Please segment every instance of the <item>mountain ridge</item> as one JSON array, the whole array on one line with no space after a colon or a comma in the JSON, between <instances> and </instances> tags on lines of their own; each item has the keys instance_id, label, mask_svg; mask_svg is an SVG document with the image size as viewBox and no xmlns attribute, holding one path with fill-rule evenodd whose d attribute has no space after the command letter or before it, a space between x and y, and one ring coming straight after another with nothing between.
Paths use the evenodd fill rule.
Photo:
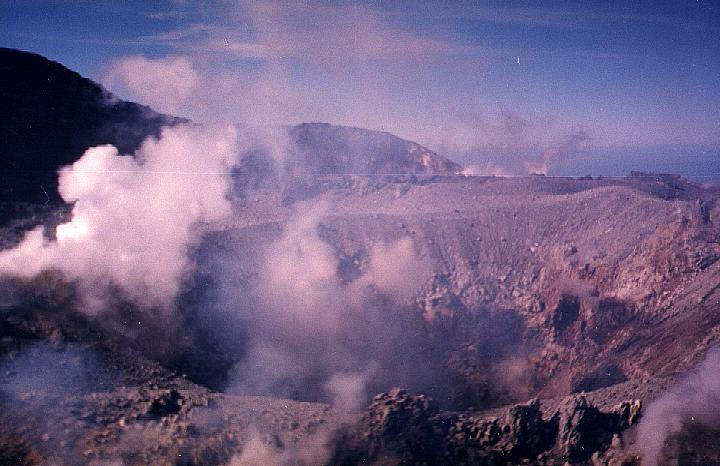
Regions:
<instances>
[{"instance_id":1,"label":"mountain ridge","mask_svg":"<svg viewBox=\"0 0 720 466\"><path fill-rule=\"evenodd\" d=\"M157 113L148 107L120 100L99 85L58 63L36 54L0 47L0 101L5 102L5 110L0 117L0 138L0 162L4 180L0 189L0 201L60 202L57 186L57 169L78 159L87 148L103 144L113 144L122 153L133 153L147 136L158 136L163 126L178 124L187 120Z\"/></svg>"},{"instance_id":2,"label":"mountain ridge","mask_svg":"<svg viewBox=\"0 0 720 466\"><path fill-rule=\"evenodd\" d=\"M100 85L59 63L33 53L0 47L0 100L6 103L6 110L0 117L0 167L3 173L0 201L61 202L57 189L56 170L75 161L90 147L105 144L115 145L121 154L132 154L148 136L159 137L162 127L188 123L187 119L158 113L148 106L119 99ZM287 128L294 145L287 169L292 175L302 176L351 173L373 175L394 174L456 174L462 167L416 143L399 138L389 133L325 123L304 123Z\"/></svg>"},{"instance_id":3,"label":"mountain ridge","mask_svg":"<svg viewBox=\"0 0 720 466\"><path fill-rule=\"evenodd\" d=\"M230 217L195 224L198 242L182 252L193 260L168 319L114 294L102 314L86 314L77 282L61 270L47 269L32 278L2 277L0 295L0 464L43 464L45 456L72 464L121 458L125 464L235 464L233 457L251 453L259 441L288 462L267 460L260 464L293 464L294 455L320 437L330 464L521 464L639 465L637 426L668 439L667 457L675 455L673 443L697 430L694 416L706 409L702 396L688 402L671 388L699 363L720 340L720 188L693 184L681 177L637 172L626 178L506 177L456 176L456 165L421 146L386 133L318 122L287 127L287 158L273 158L270 149L253 147L239 155L236 191L225 193L235 209ZM79 104L63 93L62 82L75 84L73 95L94 109L108 101L103 89L61 66L15 52L67 78L58 84L58 102L74 105L70 110L52 106L53 73L43 70L28 84L15 78L16 102L30 102L25 121L3 123L4 138L26 146L13 173L36 189L55 175L56 165L80 156L81 151L45 160L27 127L35 119L51 124L53 115L68 111L61 139L73 140ZM174 118L110 98L109 126L123 129L122 115L137 116L136 142ZM55 225L70 206L47 204L32 191L23 199L37 224ZM359 403L372 403L364 411L341 414L326 387L356 386ZM29 224L17 221L25 207L20 206L13 225L0 225L0 249L14 246ZM674 431L651 421L659 400L690 429ZM341 375L366 366L362 387ZM720 418L707 417L705 426L710 440ZM307 290L323 299L296 304ZM698 455L698 461L680 460L680 464L718 464ZM720 456L714 441L699 452ZM165 204L160 204L153 216L166 219ZM36 160L49 165L22 172ZM713 393L717 381L695 391ZM103 246L98 254L121 260ZM128 446L128 433L143 434ZM102 236L102 246L118 240ZM24 203L0 202L0 208ZM160 126L142 127L149 120Z\"/></svg>"}]
</instances>

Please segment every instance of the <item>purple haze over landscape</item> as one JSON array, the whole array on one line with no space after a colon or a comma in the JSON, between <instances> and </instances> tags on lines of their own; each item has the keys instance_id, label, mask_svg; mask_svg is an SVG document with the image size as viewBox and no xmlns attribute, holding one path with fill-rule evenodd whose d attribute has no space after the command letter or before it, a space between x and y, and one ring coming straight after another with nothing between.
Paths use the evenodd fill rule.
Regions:
<instances>
[{"instance_id":1,"label":"purple haze over landscape","mask_svg":"<svg viewBox=\"0 0 720 466\"><path fill-rule=\"evenodd\" d=\"M0 34L0 45L38 52L106 85L118 95L191 119L274 125L318 121L383 130L417 142L484 173L525 174L539 153L555 150L580 131L588 137L583 145L570 148L577 157L572 163L549 168L549 174L624 175L625 168L708 176L708 170L699 169L716 160L720 141L720 91L716 81L720 71L720 24L717 5L707 1L634 4L544 2L540 7L518 2L202 2L189 0L157 2L97 2L9 1L0 6L4 27Z\"/></svg>"}]
</instances>

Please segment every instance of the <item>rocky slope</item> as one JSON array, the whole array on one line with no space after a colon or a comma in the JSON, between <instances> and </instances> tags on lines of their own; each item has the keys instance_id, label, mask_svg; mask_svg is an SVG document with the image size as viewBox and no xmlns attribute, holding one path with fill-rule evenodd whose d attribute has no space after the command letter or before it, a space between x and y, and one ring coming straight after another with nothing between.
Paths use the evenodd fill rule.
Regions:
<instances>
[{"instance_id":1,"label":"rocky slope","mask_svg":"<svg viewBox=\"0 0 720 466\"><path fill-rule=\"evenodd\" d=\"M148 107L129 102L121 101L95 83L57 63L35 54L0 47L0 100L5 108L0 117L0 201L58 202L57 183L57 169L74 161L89 147L102 144L113 144L123 153L132 153L148 135L157 136L162 126L175 124L183 120L156 113Z\"/></svg>"},{"instance_id":2,"label":"rocky slope","mask_svg":"<svg viewBox=\"0 0 720 466\"><path fill-rule=\"evenodd\" d=\"M162 127L188 121L183 119L157 113L148 107L120 100L99 85L58 63L35 54L0 47L0 97L5 109L0 116L0 177L0 201L58 202L56 170L77 160L87 148L103 144L113 144L123 154L132 154L147 136L158 136ZM461 170L460 166L419 145L396 137L388 133L318 123L300 125L287 129L295 150L286 169L290 176L351 173L372 174L451 174Z\"/></svg>"},{"instance_id":3,"label":"rocky slope","mask_svg":"<svg viewBox=\"0 0 720 466\"><path fill-rule=\"evenodd\" d=\"M660 399L718 343L720 293L720 191L668 175L636 174L620 179L458 177L456 165L418 145L384 133L319 124L290 127L287 165L280 171L262 154L246 154L233 177L233 216L220 223L196 225L202 239L191 251L194 267L176 301L176 315L141 309L119 298L101 314L83 314L77 286L52 269L28 281L4 277L0 283L0 464L613 464L639 464L638 426L654 400ZM76 159L88 145L113 141L129 152L147 135L156 135L162 125L179 122L133 104L114 101L101 88L52 62L22 52L3 50L2 94L14 103L3 117L2 173L8 180L1 207L0 248L12 247L34 225L46 225L46 236L52 237L54 225L67 220L69 207L50 202L45 194L58 166ZM340 311L336 340L312 339L324 327L314 320L305 339L261 320L267 310L254 294L269 250L297 251L295 259L316 258L296 279L320 268L331 295L311 312ZM247 376L248 342L261 332L288 337L294 363L304 363L300 376L272 359L264 365L291 374L272 385L251 393L232 387ZM719 452L712 441L720 422L695 423L697 413L687 409L673 421L682 427L670 435L663 455L682 464L714 464ZM335 353L353 356L366 371L367 382L357 394L368 408L357 410L329 404L323 390ZM388 268L414 255L428 274L399 271L413 285L411 293L397 298L382 294L382 279L362 289L356 286L375 272L377 257L390 257ZM291 228L299 228L300 240L282 242ZM316 362L313 350L330 346L340 342ZM411 245L394 255L387 244ZM353 312L354 302L362 302L362 312Z\"/></svg>"},{"instance_id":4,"label":"rocky slope","mask_svg":"<svg viewBox=\"0 0 720 466\"><path fill-rule=\"evenodd\" d=\"M529 462L544 464L579 464L589 460L598 461L612 447L616 448L621 445L620 434L638 422L641 406L639 402L623 402L609 412L600 411L581 396L568 399L548 418L544 418L538 399L510 407L498 417L485 418L469 414L450 414L441 412L431 400L423 396L411 396L404 391L396 389L388 393L376 396L368 410L352 430L344 433L348 448L340 450L334 460L339 464L357 464L368 458L373 464L525 464Z\"/></svg>"},{"instance_id":5,"label":"rocky slope","mask_svg":"<svg viewBox=\"0 0 720 466\"><path fill-rule=\"evenodd\" d=\"M441 341L453 343L448 362L472 387L482 405L482 375L507 368L492 365L514 354L515 370L527 395L549 396L599 388L631 379L641 379L689 368L713 341L718 248L716 193L673 178L656 177L651 184L645 177L620 180L495 179L463 178L416 184L400 182L375 183L369 192L365 182L344 183L317 198L334 207L321 227L325 238L343 258L363 258L372 243L408 236L433 263L433 275L414 304ZM282 224L292 213L292 206L277 208L269 197L244 213L213 242L260 244L274 239L272 225ZM671 184L680 187L684 197L665 198L665 191ZM660 338L668 340L662 352L654 351ZM493 352L485 349L494 342Z\"/></svg>"},{"instance_id":6,"label":"rocky slope","mask_svg":"<svg viewBox=\"0 0 720 466\"><path fill-rule=\"evenodd\" d=\"M260 425L273 454L293 450L285 440L274 441L272 436L301 435L281 419L287 403L289 416L302 426L319 416L349 449L325 445L338 463L352 464L362 457L379 464L455 463L500 464L528 461L533 464L634 461L624 446L640 407L658 397L681 374L699 361L718 335L717 192L668 177L617 180L447 178L418 182L343 178L323 182L313 199L334 206L317 230L347 266L362 269L369 245L389 238L412 237L422 256L432 259L433 275L406 307L420 319L421 340L428 342L453 381L454 398L448 399L445 385L421 384L409 388L439 399L441 405L397 391L375 401L356 426L326 405L267 400L270 426ZM116 335L100 353L126 362L109 364L122 377L110 387L93 387L87 394L71 395L56 405L64 422L77 422L69 406L87 405L88 417L97 416L91 430L112 425L107 448L96 442L92 455L105 458L119 451L127 464L143 464L204 447L228 461L248 443L256 426L249 411L260 399L215 394L203 389L242 359L242 352L232 353L219 337L190 335L192 356L171 361L156 352L156 359L174 370L188 373L193 383L176 376L156 363L122 355L133 347L146 352L142 331L128 332L128 322L93 329L68 317L72 306L59 304L55 284L44 294L40 282L27 288L42 298L25 315L11 305L3 315L7 356L37 340L96 348L111 335ZM234 444L207 437L202 429L188 437L187 451L176 444L153 450L141 459L117 449L120 417L140 430L153 428L152 404L173 404L180 395L196 413L202 412L208 399L238 413L238 428L224 422L213 432L240 436ZM246 244L260 249L277 237L297 206L282 202L283 191L257 193L253 209L243 209L232 224L210 226L206 241L215 244ZM42 443L12 421L6 437L43 455ZM251 275L254 267L249 249L220 249L225 259L241 261ZM7 415L31 419L14 403L33 394L11 394ZM542 399L510 410L490 408L536 396ZM377 412L394 407L419 412L408 416ZM212 253L200 260L199 268L214 266ZM216 460L198 459L187 464L216 464ZM170 429L191 421L180 415ZM114 410L114 417L103 421L106 410ZM157 335L157 328L148 327L147 336ZM579 454L575 446L591 442ZM86 396L102 401L94 406Z\"/></svg>"},{"instance_id":7,"label":"rocky slope","mask_svg":"<svg viewBox=\"0 0 720 466\"><path fill-rule=\"evenodd\" d=\"M293 148L289 160L289 170L294 176L303 175L413 175L454 175L462 170L461 166L441 156L418 144L401 139L389 133L318 123L306 123L288 129Z\"/></svg>"}]
</instances>

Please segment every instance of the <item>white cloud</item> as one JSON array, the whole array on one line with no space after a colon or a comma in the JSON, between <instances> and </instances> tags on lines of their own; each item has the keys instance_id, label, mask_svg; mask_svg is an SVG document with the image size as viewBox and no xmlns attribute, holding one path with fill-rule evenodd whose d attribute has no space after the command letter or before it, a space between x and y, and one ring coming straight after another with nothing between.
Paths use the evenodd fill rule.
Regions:
<instances>
[{"instance_id":1,"label":"white cloud","mask_svg":"<svg viewBox=\"0 0 720 466\"><path fill-rule=\"evenodd\" d=\"M59 191L65 201L74 202L71 222L57 226L55 242L43 238L42 227L30 231L16 248L0 252L0 269L11 275L30 278L47 269L60 270L70 279L78 282L89 310L96 311L102 309L109 287L118 287L131 299L143 306L168 306L176 295L181 280L189 265L187 251L196 239L193 227L197 222L217 220L230 213L230 203L226 198L229 166L234 160L238 144L236 132L231 128L208 130L187 126L164 129L159 140L147 139L134 157L119 157L114 146L100 146L89 149L72 165L60 170Z\"/></svg>"},{"instance_id":2,"label":"white cloud","mask_svg":"<svg viewBox=\"0 0 720 466\"><path fill-rule=\"evenodd\" d=\"M161 112L173 114L181 114L185 103L189 101L200 85L201 80L190 59L182 56L174 56L156 59L150 59L140 56L130 56L112 62L106 67L104 81L111 89L118 89L124 93L128 93L144 104L148 105Z\"/></svg>"}]
</instances>

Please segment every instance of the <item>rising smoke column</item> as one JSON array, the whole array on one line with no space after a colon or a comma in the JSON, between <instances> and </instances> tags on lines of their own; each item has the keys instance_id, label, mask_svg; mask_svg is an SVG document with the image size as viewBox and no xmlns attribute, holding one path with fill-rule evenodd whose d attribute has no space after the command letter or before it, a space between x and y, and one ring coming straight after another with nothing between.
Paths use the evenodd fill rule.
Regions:
<instances>
[{"instance_id":1,"label":"rising smoke column","mask_svg":"<svg viewBox=\"0 0 720 466\"><path fill-rule=\"evenodd\" d=\"M365 403L368 384L408 382L397 373L402 370L388 365L397 363L400 354L412 345L413 331L405 323L420 315L407 311L407 307L432 272L428 259L418 256L411 238L402 238L391 242L375 241L369 247L364 265L358 276L350 280L341 279L338 272L340 261L334 247L319 235L320 224L331 212L330 205L321 201L297 204L295 215L284 225L281 235L267 244L255 246L259 252L251 267L258 276L250 283L239 283L237 267L244 265L228 260L219 269L224 282L223 294L215 305L222 309L234 309L247 335L247 351L236 367L229 391L242 394L264 394L308 400L325 399L340 408L352 410Z\"/></svg>"},{"instance_id":2,"label":"rising smoke column","mask_svg":"<svg viewBox=\"0 0 720 466\"><path fill-rule=\"evenodd\" d=\"M542 156L542 160L538 162L526 160L524 164L528 174L542 174L547 175L552 167L564 159L572 156L580 152L586 148L591 139L587 132L583 130L578 130L566 135L564 139L553 145L543 150Z\"/></svg>"},{"instance_id":3,"label":"rising smoke column","mask_svg":"<svg viewBox=\"0 0 720 466\"><path fill-rule=\"evenodd\" d=\"M16 248L0 252L0 273L23 278L30 278L45 270L58 270L79 286L87 311L96 312L102 308L110 288L118 288L125 296L143 307L166 307L170 305L189 266L187 252L197 239L194 224L216 221L230 214L231 208L227 195L229 184L229 171L238 150L238 137L234 128L204 129L190 125L164 129L159 139L148 138L133 157L119 155L114 146L100 146L89 149L72 165L61 169L59 173L59 192L65 201L73 204L71 221L57 226L54 241L44 238L42 226L30 231Z\"/></svg>"},{"instance_id":4,"label":"rising smoke column","mask_svg":"<svg viewBox=\"0 0 720 466\"><path fill-rule=\"evenodd\" d=\"M689 423L697 423L708 428L720 429L720 413L717 408L720 404L720 350L716 349L710 351L703 362L689 375L682 381L648 406L638 427L636 446L642 454L642 466L655 466L662 458L666 442L673 436L680 433Z\"/></svg>"},{"instance_id":5,"label":"rising smoke column","mask_svg":"<svg viewBox=\"0 0 720 466\"><path fill-rule=\"evenodd\" d=\"M543 118L531 120L513 111L502 109L495 117L485 120L481 119L476 122L477 130L475 148L469 151L473 161L465 167L464 174L482 176L520 176L536 174L548 174L559 165L582 153L593 139L585 129L560 129L552 119Z\"/></svg>"}]
</instances>

